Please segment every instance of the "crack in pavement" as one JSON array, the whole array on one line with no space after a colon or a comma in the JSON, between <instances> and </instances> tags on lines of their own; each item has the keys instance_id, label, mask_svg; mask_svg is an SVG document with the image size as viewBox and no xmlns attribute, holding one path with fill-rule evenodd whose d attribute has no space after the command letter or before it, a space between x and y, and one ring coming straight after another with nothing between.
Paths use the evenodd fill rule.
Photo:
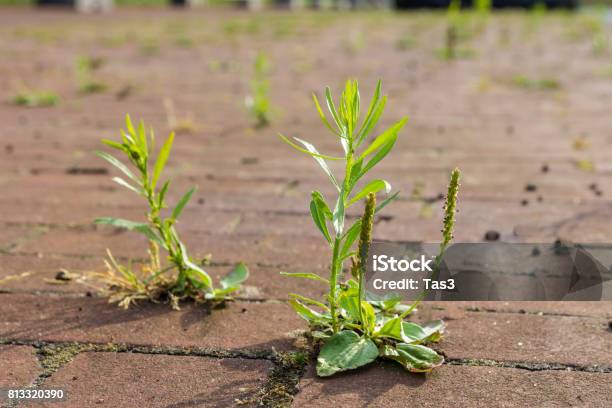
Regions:
<instances>
[{"instance_id":1,"label":"crack in pavement","mask_svg":"<svg viewBox=\"0 0 612 408\"><path fill-rule=\"evenodd\" d=\"M502 368L510 368L521 369L529 371L563 371L582 372L608 374L612 372L612 366L601 366L596 364L587 366L574 364L552 363L542 363L511 361L502 361L486 359L464 359L446 358L445 356L445 364L451 365L468 366L482 366Z\"/></svg>"},{"instance_id":2,"label":"crack in pavement","mask_svg":"<svg viewBox=\"0 0 612 408\"><path fill-rule=\"evenodd\" d=\"M266 360L272 362L273 367L268 374L267 381L253 393L252 397L241 403L255 403L259 406L280 407L290 407L294 396L299 390L298 384L304 373L309 356L308 352L304 350L299 350L291 352L278 352L274 350L260 350L238 349L231 350L215 348L198 347L157 346L122 343L96 343L51 341L9 340L0 338L0 345L7 345L30 346L36 349L36 355L43 370L29 386L31 388L39 387L56 372L69 363L79 354L85 352L129 353L155 355L176 356L186 356L223 359L233 358L238 359ZM16 406L17 402L9 401L7 407L12 408Z\"/></svg>"}]
</instances>

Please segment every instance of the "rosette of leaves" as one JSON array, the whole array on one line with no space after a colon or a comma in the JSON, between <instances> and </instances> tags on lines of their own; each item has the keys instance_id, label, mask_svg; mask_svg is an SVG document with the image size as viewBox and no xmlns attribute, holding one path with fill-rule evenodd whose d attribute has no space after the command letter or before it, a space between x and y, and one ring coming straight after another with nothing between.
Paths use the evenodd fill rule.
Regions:
<instances>
[{"instance_id":1,"label":"rosette of leaves","mask_svg":"<svg viewBox=\"0 0 612 408\"><path fill-rule=\"evenodd\" d=\"M214 301L231 299L229 295L239 289L248 276L248 269L244 263L240 263L220 281L220 287L215 287L211 277L203 268L208 262L208 257L198 260L192 257L176 229L176 224L196 189L195 187L186 192L172 208L168 205L167 198L171 180L161 182L162 174L170 154L174 140L174 133L170 134L161 147L153 163L152 156L155 149L155 138L152 131L147 135L143 121L135 128L128 114L126 118L126 131L121 130L121 141L102 140L105 145L122 153L127 159L131 167L125 164L114 156L105 152L96 152L99 156L108 162L121 172L124 177L114 177L113 181L145 200L148 206L145 221L134 221L111 217L97 218L94 223L107 225L140 233L148 239L149 247L149 262L143 266L140 274L134 271L131 264L121 265L109 254L107 262L108 272L97 276L107 283L112 301L117 301L126 308L133 302L139 299L147 299L155 301L169 299L176 309L180 299L188 298ZM160 254L162 250L165 255L163 262Z\"/></svg>"},{"instance_id":2,"label":"rosette of leaves","mask_svg":"<svg viewBox=\"0 0 612 408\"><path fill-rule=\"evenodd\" d=\"M282 139L296 149L313 157L328 177L337 194L331 207L321 192L313 191L310 206L313 221L329 245L331 254L331 264L329 278L313 273L281 273L287 276L318 281L328 285L329 290L323 302L292 293L289 302L296 312L309 323L311 336L323 343L317 359L317 375L328 376L338 372L357 368L380 358L393 359L409 371L420 372L428 371L442 364L444 358L426 345L440 340L444 326L441 320L422 325L405 320L417 305L403 305L398 294L379 297L365 293L363 287L364 271L370 245L374 215L397 197L397 193L390 195L391 185L383 179L369 180L366 176L393 148L407 118L402 119L375 137L371 137L385 107L387 97L382 95L379 81L364 119L360 123L360 97L357 81L348 81L338 104L334 103L330 89L325 92L327 106L335 126L325 116L317 98L313 95L315 105L323 122L342 146L344 156L332 156L320 153L312 144L297 138L293 140L281 135ZM364 214L347 227L345 223L347 208L367 197ZM341 161L345 172L342 180L338 179L326 162L331 160ZM344 277L344 264L350 260L352 265L350 277ZM376 193L384 192L389 196L376 206ZM447 206L453 213L448 222L451 232L455 208L453 204Z\"/></svg>"}]
</instances>

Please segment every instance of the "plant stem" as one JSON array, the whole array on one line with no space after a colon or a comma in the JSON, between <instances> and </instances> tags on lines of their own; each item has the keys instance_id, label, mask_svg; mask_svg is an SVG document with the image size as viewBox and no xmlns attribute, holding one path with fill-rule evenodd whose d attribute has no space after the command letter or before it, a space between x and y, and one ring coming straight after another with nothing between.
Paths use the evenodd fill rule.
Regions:
<instances>
[{"instance_id":1,"label":"plant stem","mask_svg":"<svg viewBox=\"0 0 612 408\"><path fill-rule=\"evenodd\" d=\"M337 302L337 289L338 271L341 264L338 258L341 244L341 238L336 235L333 246L333 252L331 269L330 286L330 294L329 298L330 306L330 312L332 320L332 324L333 334L337 333L338 329Z\"/></svg>"}]
</instances>

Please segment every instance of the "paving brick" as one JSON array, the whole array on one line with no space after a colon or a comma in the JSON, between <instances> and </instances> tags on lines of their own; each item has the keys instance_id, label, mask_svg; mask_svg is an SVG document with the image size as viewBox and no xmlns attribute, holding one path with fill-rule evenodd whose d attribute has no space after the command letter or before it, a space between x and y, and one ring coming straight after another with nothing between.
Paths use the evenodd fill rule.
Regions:
<instances>
[{"instance_id":1,"label":"paving brick","mask_svg":"<svg viewBox=\"0 0 612 408\"><path fill-rule=\"evenodd\" d=\"M2 294L0 300L0 338L25 340L68 341L103 343L113 342L118 343L235 349L270 350L274 347L278 350L288 350L294 347L294 330L304 329L305 325L289 306L283 303L228 303L226 307L212 310L202 305L183 304L181 311L174 311L166 304L152 304L144 302L124 310L99 298L73 298L19 294Z\"/></svg>"},{"instance_id":2,"label":"paving brick","mask_svg":"<svg viewBox=\"0 0 612 408\"><path fill-rule=\"evenodd\" d=\"M315 378L312 366L300 383L300 391L294 399L293 407L363 406L394 407L418 406L423 407L457 406L466 407L545 407L574 406L607 407L612 396L612 385L609 374L597 374L581 372L548 371L532 372L524 370L509 368L462 366L445 365L426 375L406 373L398 366L385 362L376 362L362 369L328 378Z\"/></svg>"},{"instance_id":3,"label":"paving brick","mask_svg":"<svg viewBox=\"0 0 612 408\"><path fill-rule=\"evenodd\" d=\"M612 301L593 302L589 301L570 302L536 301L515 301L511 302L497 301L475 301L473 302L426 302L431 306L439 307L447 309L451 309L458 308L485 312L499 312L524 313L546 315L565 315L604 318L612 318Z\"/></svg>"},{"instance_id":4,"label":"paving brick","mask_svg":"<svg viewBox=\"0 0 612 408\"><path fill-rule=\"evenodd\" d=\"M272 364L265 360L225 359L185 356L150 355L125 353L99 353L85 352L77 356L45 382L44 386L50 388L60 388L65 390L67 397L63 402L59 402L25 405L32 407L50 407L59 406L70 408L93 407L132 407L136 406L151 407L233 407L239 402L248 402L264 384ZM251 403L246 406L256 405Z\"/></svg>"},{"instance_id":5,"label":"paving brick","mask_svg":"<svg viewBox=\"0 0 612 408\"><path fill-rule=\"evenodd\" d=\"M81 282L80 277L85 276L91 271L100 270L104 267L100 260L92 258L87 259L63 257L58 257L51 255L33 255L1 254L0 259L0 286L2 290L25 292L41 291L83 293L91 291L91 287L87 286L85 281ZM57 276L63 269L75 275L71 281L56 280Z\"/></svg>"},{"instance_id":6,"label":"paving brick","mask_svg":"<svg viewBox=\"0 0 612 408\"><path fill-rule=\"evenodd\" d=\"M567 364L612 366L612 338L607 326L607 320L590 318L491 313L470 313L461 318L447 321L447 332L440 347L449 358L482 359L490 359L504 361L546 362Z\"/></svg>"},{"instance_id":7,"label":"paving brick","mask_svg":"<svg viewBox=\"0 0 612 408\"><path fill-rule=\"evenodd\" d=\"M328 264L329 252L326 242L318 237L304 237L297 235L292 237L280 236L263 232L257 235L239 235L219 233L197 233L186 231L180 235L191 250L191 255L196 257L212 254L214 262L228 262L232 263L242 261L267 265L299 265L310 264L314 266ZM99 228L98 231L88 230L53 230L38 239L32 240L19 246L21 252L26 253L58 254L73 256L95 256L103 258L108 247L115 256L129 257L138 259L146 256L147 244L144 237L129 231L120 231L115 229Z\"/></svg>"},{"instance_id":8,"label":"paving brick","mask_svg":"<svg viewBox=\"0 0 612 408\"><path fill-rule=\"evenodd\" d=\"M29 346L0 345L0 360L2 363L2 368L0 371L0 388L16 387L21 388L28 386L37 378L41 370L35 353L35 349Z\"/></svg>"}]
</instances>

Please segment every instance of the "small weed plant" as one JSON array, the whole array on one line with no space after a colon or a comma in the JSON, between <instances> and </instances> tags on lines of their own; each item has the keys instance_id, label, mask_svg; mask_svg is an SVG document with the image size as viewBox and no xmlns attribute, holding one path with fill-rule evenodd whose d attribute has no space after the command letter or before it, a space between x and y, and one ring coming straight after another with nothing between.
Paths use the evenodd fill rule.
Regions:
<instances>
[{"instance_id":1,"label":"small weed plant","mask_svg":"<svg viewBox=\"0 0 612 408\"><path fill-rule=\"evenodd\" d=\"M271 104L269 94L270 87L268 77L270 69L270 64L266 55L260 52L257 56L254 65L254 75L250 85L251 89L251 94L245 100L245 104L249 112L256 122L255 126L259 128L267 126L270 122L270 118Z\"/></svg>"},{"instance_id":2,"label":"small weed plant","mask_svg":"<svg viewBox=\"0 0 612 408\"><path fill-rule=\"evenodd\" d=\"M17 105L31 107L48 107L57 105L59 103L60 99L58 95L52 92L44 91L25 91L20 93L13 98L13 103Z\"/></svg>"},{"instance_id":3,"label":"small weed plant","mask_svg":"<svg viewBox=\"0 0 612 408\"><path fill-rule=\"evenodd\" d=\"M443 329L443 321L436 321L421 325L405 320L419 304L403 305L399 296L391 295L381 298L364 291L364 273L371 241L374 216L398 196L396 192L377 205L376 194L381 192L390 193L391 185L383 179L367 179L369 172L389 154L407 120L405 117L372 139L371 136L384 110L387 98L382 95L379 81L364 119L360 124L360 96L357 81L348 81L338 104L334 103L330 89L326 89L325 95L327 106L333 120L329 122L316 98L313 94L315 106L324 124L340 143L344 154L338 157L322 154L309 142L296 138L290 139L281 135L284 141L301 152L313 157L328 177L335 193L335 202L331 207L322 193L313 190L310 209L314 223L328 244L331 252L331 264L329 278L312 273L281 273L290 277L315 280L328 285L329 291L323 301L291 293L289 303L301 317L308 321L312 338L323 343L317 359L317 372L319 376L329 376L338 372L357 368L380 358L394 360L410 371L419 372L428 371L442 364L444 358L426 345L440 340ZM444 251L452 238L459 174L456 169L452 175L447 200L440 254ZM365 199L366 203L363 215L347 226L346 210ZM343 178L338 178L327 164L329 160L340 161L344 170ZM344 265L350 261L350 276L345 276Z\"/></svg>"},{"instance_id":4,"label":"small weed plant","mask_svg":"<svg viewBox=\"0 0 612 408\"><path fill-rule=\"evenodd\" d=\"M556 79L552 78L545 78L533 79L521 74L520 74L513 77L512 80L513 85L522 88L530 90L546 91L557 90L561 88L561 84Z\"/></svg>"},{"instance_id":5,"label":"small weed plant","mask_svg":"<svg viewBox=\"0 0 612 408\"><path fill-rule=\"evenodd\" d=\"M88 94L91 93L98 93L103 92L107 89L107 85L101 82L95 81L93 78L93 71L97 70L103 63L103 59L87 57L79 57L75 64L75 71L79 92Z\"/></svg>"},{"instance_id":6,"label":"small weed plant","mask_svg":"<svg viewBox=\"0 0 612 408\"><path fill-rule=\"evenodd\" d=\"M126 121L126 131L122 131L120 141L102 140L105 145L125 155L134 171L120 160L104 151L96 153L121 172L125 177L114 177L113 181L145 200L148 207L145 221L134 221L109 217L95 219L96 223L137 232L145 236L149 243L148 260L141 268L140 273L134 271L131 262L127 265L121 265L108 251L107 272L95 275L106 283L111 302L119 302L120 306L127 308L133 302L143 299L154 301L170 301L173 307L177 309L180 299L190 298L199 301L220 301L230 299L229 295L239 289L248 276L248 268L240 262L230 273L220 280L220 287L215 288L212 278L203 268L208 262L208 257L198 260L193 258L175 228L179 218L195 191L195 187L186 192L172 209L168 210L167 196L170 185L170 179L162 184L161 177L170 153L174 140L174 133L170 134L159 150L156 159L152 163L152 156L155 149L155 138L152 131L147 135L143 121L136 128L128 115Z\"/></svg>"}]
</instances>

